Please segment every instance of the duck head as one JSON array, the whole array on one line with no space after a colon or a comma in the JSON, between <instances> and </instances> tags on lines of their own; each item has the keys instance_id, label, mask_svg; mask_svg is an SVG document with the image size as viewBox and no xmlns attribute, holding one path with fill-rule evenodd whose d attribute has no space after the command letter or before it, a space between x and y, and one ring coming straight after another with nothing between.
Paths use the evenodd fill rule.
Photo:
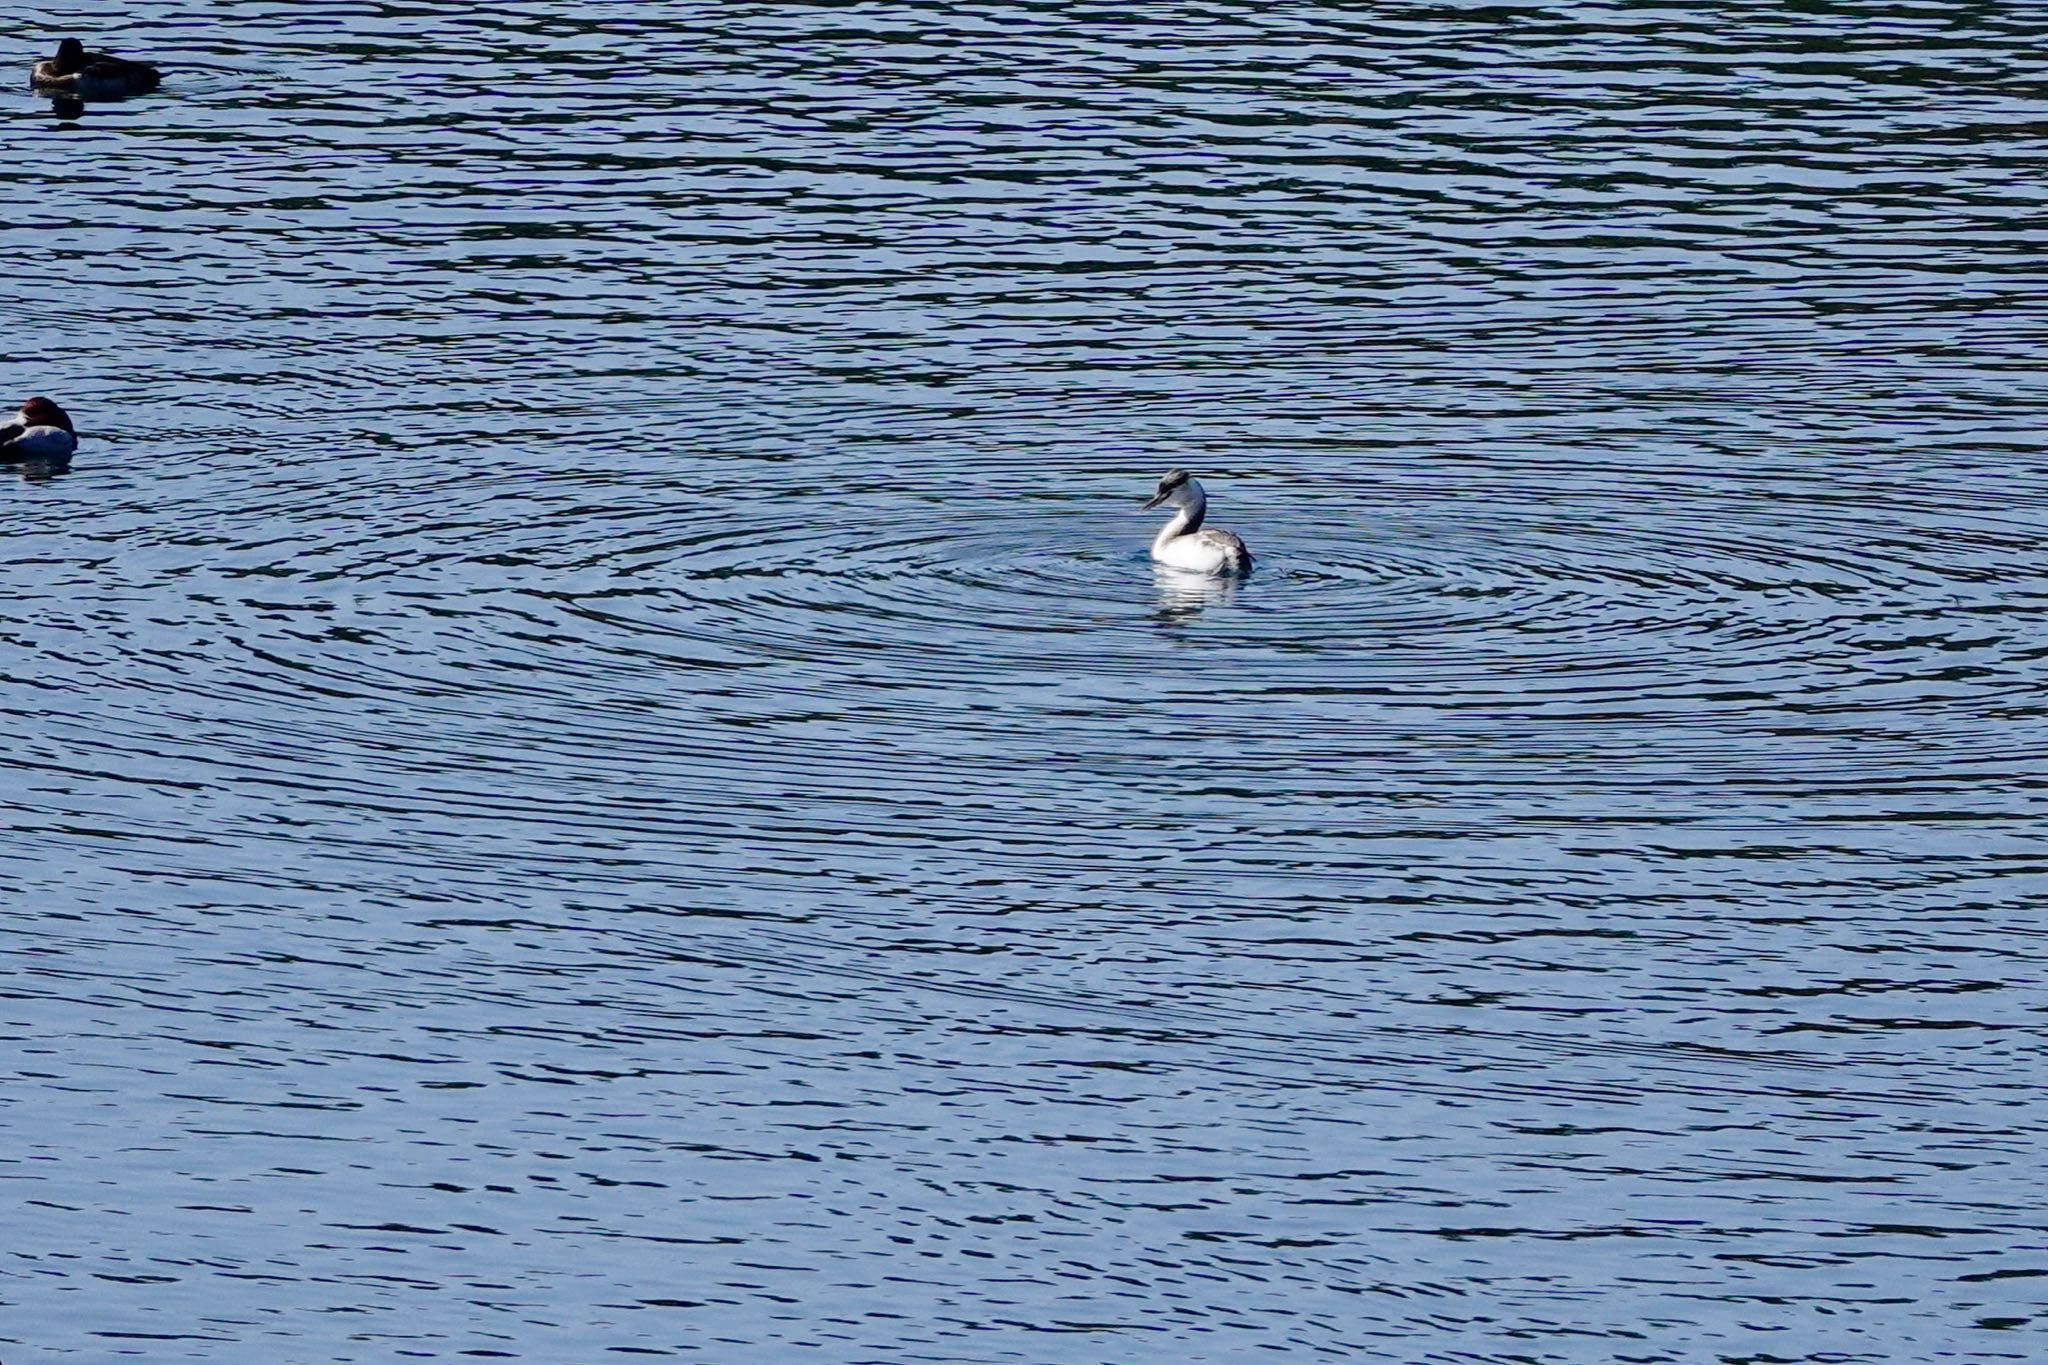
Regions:
<instances>
[{"instance_id":1,"label":"duck head","mask_svg":"<svg viewBox=\"0 0 2048 1365\"><path fill-rule=\"evenodd\" d=\"M62 408L51 399L37 395L25 401L20 407L18 419L24 427L54 426L69 432L75 432L72 422Z\"/></svg>"}]
</instances>

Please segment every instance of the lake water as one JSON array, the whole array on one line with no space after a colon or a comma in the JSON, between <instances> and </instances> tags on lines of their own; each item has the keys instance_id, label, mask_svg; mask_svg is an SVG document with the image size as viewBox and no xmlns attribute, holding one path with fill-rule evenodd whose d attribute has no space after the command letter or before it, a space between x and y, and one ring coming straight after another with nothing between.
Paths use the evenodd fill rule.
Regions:
<instances>
[{"instance_id":1,"label":"lake water","mask_svg":"<svg viewBox=\"0 0 2048 1365\"><path fill-rule=\"evenodd\" d=\"M0 248L13 288L0 397L56 396L86 437L70 473L6 479L4 951L0 1354L7 1361L731 1361L2035 1362L2048 1356L2048 1097L2041 1042L2048 791L2048 63L2029 7L1950 2L1175 5L136 3L89 40L167 67L161 94L64 118L20 85L3 128L18 190ZM1171 466L1192 468L1261 562L1242 584L1162 580L1137 505ZM17 70L79 22L76 11L7 10Z\"/></svg>"}]
</instances>

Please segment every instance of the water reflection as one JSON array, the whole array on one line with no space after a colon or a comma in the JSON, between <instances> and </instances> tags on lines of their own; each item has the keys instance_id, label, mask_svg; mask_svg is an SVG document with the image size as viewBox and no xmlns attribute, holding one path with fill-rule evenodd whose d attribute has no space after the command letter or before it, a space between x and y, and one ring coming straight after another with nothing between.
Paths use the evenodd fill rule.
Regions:
<instances>
[{"instance_id":1,"label":"water reflection","mask_svg":"<svg viewBox=\"0 0 2048 1365\"><path fill-rule=\"evenodd\" d=\"M72 457L59 459L34 458L0 463L0 468L10 469L24 482L45 482L69 472L72 466Z\"/></svg>"},{"instance_id":2,"label":"water reflection","mask_svg":"<svg viewBox=\"0 0 2048 1365\"><path fill-rule=\"evenodd\" d=\"M1198 617L1209 607L1232 598L1243 588L1246 580L1234 575L1209 575L1152 564L1156 598L1159 605L1155 618L1164 623L1184 623Z\"/></svg>"}]
</instances>

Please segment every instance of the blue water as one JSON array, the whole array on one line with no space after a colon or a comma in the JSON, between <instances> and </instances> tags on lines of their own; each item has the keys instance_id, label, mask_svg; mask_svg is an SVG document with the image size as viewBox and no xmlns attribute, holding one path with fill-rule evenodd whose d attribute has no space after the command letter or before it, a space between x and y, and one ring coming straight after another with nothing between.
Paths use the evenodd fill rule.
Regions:
<instances>
[{"instance_id":1,"label":"blue water","mask_svg":"<svg viewBox=\"0 0 2048 1365\"><path fill-rule=\"evenodd\" d=\"M160 94L62 112L20 85L2 129L19 188L0 245L13 288L0 400L56 396L85 438L72 469L7 479L0 967L0 1359L22 1361L750 1361L2028 1362L2048 1356L2042 812L2048 799L2047 57L2026 7L1924 2L1279 6L137 3L90 29L54 6L0 9L19 68L70 32L166 67ZM1242 584L1155 574L1139 502L1183 465L1261 561Z\"/></svg>"}]
</instances>

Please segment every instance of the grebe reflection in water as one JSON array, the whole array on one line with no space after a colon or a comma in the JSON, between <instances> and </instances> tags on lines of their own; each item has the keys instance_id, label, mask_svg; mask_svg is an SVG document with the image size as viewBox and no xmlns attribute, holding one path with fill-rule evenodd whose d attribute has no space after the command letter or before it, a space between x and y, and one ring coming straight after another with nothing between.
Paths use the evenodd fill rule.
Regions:
<instances>
[{"instance_id":1,"label":"grebe reflection in water","mask_svg":"<svg viewBox=\"0 0 2048 1365\"><path fill-rule=\"evenodd\" d=\"M1163 624L1186 623L1198 617L1207 609L1229 600L1239 591L1242 581L1240 575L1206 574L1155 564L1153 570L1156 593L1155 619Z\"/></svg>"}]
</instances>

